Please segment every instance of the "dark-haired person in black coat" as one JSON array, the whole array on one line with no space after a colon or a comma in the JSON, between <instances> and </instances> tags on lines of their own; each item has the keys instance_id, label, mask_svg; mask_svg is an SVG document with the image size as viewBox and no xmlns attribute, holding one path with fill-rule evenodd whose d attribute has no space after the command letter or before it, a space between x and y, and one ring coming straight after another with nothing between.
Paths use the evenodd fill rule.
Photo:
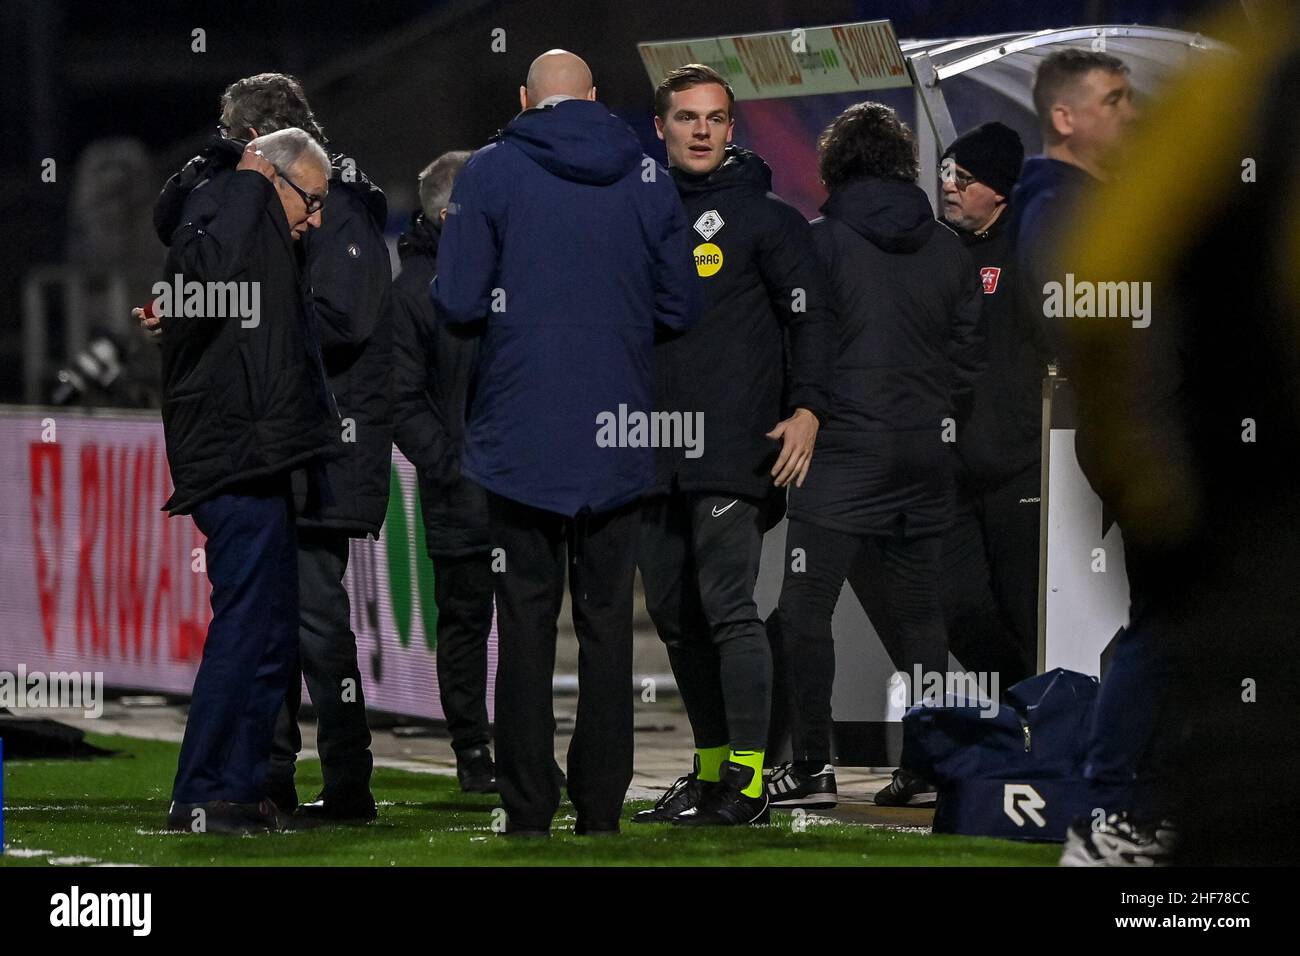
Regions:
<instances>
[{"instance_id":1,"label":"dark-haired person in black coat","mask_svg":"<svg viewBox=\"0 0 1300 956\"><path fill-rule=\"evenodd\" d=\"M830 760L831 696L835 667L830 619L846 578L864 606L896 668L911 678L915 667L941 674L947 671L948 646L938 591L942 536L952 522L951 441L956 438L957 417L982 366L980 283L958 236L936 221L925 193L914 182L918 172L914 136L889 107L869 102L850 107L827 128L819 142L821 176L831 193L812 229L830 277L839 334L830 411L818 437L817 465L789 496L788 562L777 612L791 693L793 761L783 791L814 794L834 780ZM906 802L912 795L900 794L892 802Z\"/></svg>"}]
</instances>

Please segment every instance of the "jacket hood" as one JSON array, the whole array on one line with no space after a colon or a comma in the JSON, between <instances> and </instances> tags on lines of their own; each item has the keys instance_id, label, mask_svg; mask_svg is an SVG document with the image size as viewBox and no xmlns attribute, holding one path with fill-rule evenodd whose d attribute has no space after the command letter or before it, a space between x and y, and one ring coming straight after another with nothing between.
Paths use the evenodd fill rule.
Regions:
<instances>
[{"instance_id":1,"label":"jacket hood","mask_svg":"<svg viewBox=\"0 0 1300 956\"><path fill-rule=\"evenodd\" d=\"M200 153L189 161L181 171L171 177L165 185L155 205L154 218L155 230L163 243L169 246L171 237L179 223L185 201L192 190L201 182L220 169L236 167L248 141L214 135L204 146ZM343 166L348 157L340 153L331 153L330 189L343 188L356 193L382 232L387 222L387 201L382 191L353 165Z\"/></svg>"},{"instance_id":2,"label":"jacket hood","mask_svg":"<svg viewBox=\"0 0 1300 956\"><path fill-rule=\"evenodd\" d=\"M924 191L913 183L872 178L862 178L848 183L833 192L820 209L827 217L840 220L882 250L893 253L910 253L920 249L939 225Z\"/></svg>"},{"instance_id":3,"label":"jacket hood","mask_svg":"<svg viewBox=\"0 0 1300 956\"><path fill-rule=\"evenodd\" d=\"M216 172L225 168L235 168L247 143L214 135L204 146L200 153L191 159L180 171L168 179L155 204L154 213L155 231L164 245L170 246L171 238L179 224L185 202L192 190Z\"/></svg>"},{"instance_id":4,"label":"jacket hood","mask_svg":"<svg viewBox=\"0 0 1300 956\"><path fill-rule=\"evenodd\" d=\"M441 224L430 220L418 209L412 213L409 226L398 239L397 247L399 258L403 261L409 258L422 255L436 259L441 232Z\"/></svg>"},{"instance_id":5,"label":"jacket hood","mask_svg":"<svg viewBox=\"0 0 1300 956\"><path fill-rule=\"evenodd\" d=\"M772 172L767 163L754 152L735 145L728 145L723 163L711 173L700 176L673 167L670 171L683 196L707 192L725 188L748 187L764 193L770 192L772 187Z\"/></svg>"},{"instance_id":6,"label":"jacket hood","mask_svg":"<svg viewBox=\"0 0 1300 956\"><path fill-rule=\"evenodd\" d=\"M342 153L330 153L331 167L329 189L341 188L354 192L362 202L382 233L387 223L387 200L381 189L366 177L360 169L356 168L354 160Z\"/></svg>"},{"instance_id":7,"label":"jacket hood","mask_svg":"<svg viewBox=\"0 0 1300 956\"><path fill-rule=\"evenodd\" d=\"M643 154L637 137L626 123L610 113L602 103L583 100L566 100L549 107L527 110L512 120L502 132L502 139L513 144L547 171L565 180L596 185L608 185L624 177L641 161Z\"/></svg>"},{"instance_id":8,"label":"jacket hood","mask_svg":"<svg viewBox=\"0 0 1300 956\"><path fill-rule=\"evenodd\" d=\"M1018 205L1027 205L1037 196L1064 188L1073 188L1095 182L1092 176L1078 166L1044 156L1033 156L1025 162L1020 179L1013 194L1013 201Z\"/></svg>"}]
</instances>

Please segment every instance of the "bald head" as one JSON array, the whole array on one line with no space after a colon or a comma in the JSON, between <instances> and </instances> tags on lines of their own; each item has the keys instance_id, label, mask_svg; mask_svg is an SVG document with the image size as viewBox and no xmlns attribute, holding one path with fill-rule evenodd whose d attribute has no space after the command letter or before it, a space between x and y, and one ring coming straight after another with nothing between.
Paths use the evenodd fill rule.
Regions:
<instances>
[{"instance_id":1,"label":"bald head","mask_svg":"<svg viewBox=\"0 0 1300 956\"><path fill-rule=\"evenodd\" d=\"M534 107L547 98L556 95L564 95L580 99L595 100L595 92L591 70L581 58L567 51L555 49L543 53L533 61L528 72L525 86L520 88L521 108L526 109Z\"/></svg>"}]
</instances>

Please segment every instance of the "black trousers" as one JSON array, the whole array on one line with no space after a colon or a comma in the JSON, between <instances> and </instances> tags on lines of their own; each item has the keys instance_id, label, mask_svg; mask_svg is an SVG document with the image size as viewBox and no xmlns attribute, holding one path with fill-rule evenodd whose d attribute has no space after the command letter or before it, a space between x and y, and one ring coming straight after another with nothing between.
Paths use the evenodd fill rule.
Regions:
<instances>
[{"instance_id":1,"label":"black trousers","mask_svg":"<svg viewBox=\"0 0 1300 956\"><path fill-rule=\"evenodd\" d=\"M644 585L647 609L668 651L670 662L692 726L696 747L703 749L730 744L733 750L761 750L766 747L772 688L772 661L767 636L754 600L763 537L764 503L722 495L677 492L650 500L643 506L638 560Z\"/></svg>"},{"instance_id":2,"label":"black trousers","mask_svg":"<svg viewBox=\"0 0 1300 956\"><path fill-rule=\"evenodd\" d=\"M941 537L861 536L833 531L792 519L788 527L784 581L777 609L791 708L792 759L821 764L830 762L831 702L835 665L831 618L846 578L865 609L896 669L910 675L918 663L924 671L943 673L947 670L947 641L939 598Z\"/></svg>"},{"instance_id":3,"label":"black trousers","mask_svg":"<svg viewBox=\"0 0 1300 956\"><path fill-rule=\"evenodd\" d=\"M1037 464L999 486L981 491L958 479L954 525L944 537L941 596L952 652L967 670L1000 674L1000 686L1006 688L1037 671L1037 605L1039 562L1040 470Z\"/></svg>"},{"instance_id":4,"label":"black trousers","mask_svg":"<svg viewBox=\"0 0 1300 956\"><path fill-rule=\"evenodd\" d=\"M486 697L489 640L493 609L494 578L489 553L465 556L433 558L435 598L438 608L436 665L441 703L454 750L459 754L489 744L490 736Z\"/></svg>"},{"instance_id":5,"label":"black trousers","mask_svg":"<svg viewBox=\"0 0 1300 956\"><path fill-rule=\"evenodd\" d=\"M559 612L561 608L567 555L573 621L579 644L579 704L567 762L567 789L577 812L577 831L616 830L633 769L632 608L639 510L634 504L606 513L568 518L488 493L492 549L502 549L506 570L494 574L498 621L498 667L496 685L496 734L498 781L510 831L548 830L561 797L555 772L552 688Z\"/></svg>"},{"instance_id":6,"label":"black trousers","mask_svg":"<svg viewBox=\"0 0 1300 956\"><path fill-rule=\"evenodd\" d=\"M297 753L302 749L298 721L303 677L318 716L317 747L321 760L325 799L346 799L368 795L373 762L354 632L350 628L350 604L344 581L349 554L349 539L345 532L302 528L298 534L299 646L300 670L293 671L276 725L268 789L273 793L292 788Z\"/></svg>"}]
</instances>

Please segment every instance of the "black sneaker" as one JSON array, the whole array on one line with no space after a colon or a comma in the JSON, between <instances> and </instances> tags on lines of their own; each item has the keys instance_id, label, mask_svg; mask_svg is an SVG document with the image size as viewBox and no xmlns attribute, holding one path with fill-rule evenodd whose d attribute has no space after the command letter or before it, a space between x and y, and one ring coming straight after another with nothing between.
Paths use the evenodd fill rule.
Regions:
<instances>
[{"instance_id":1,"label":"black sneaker","mask_svg":"<svg viewBox=\"0 0 1300 956\"><path fill-rule=\"evenodd\" d=\"M479 746L457 754L457 775L461 791L465 793L497 793L498 788L495 776L495 766L488 746Z\"/></svg>"},{"instance_id":2,"label":"black sneaker","mask_svg":"<svg viewBox=\"0 0 1300 956\"><path fill-rule=\"evenodd\" d=\"M890 784L875 794L874 803L879 806L908 807L918 807L935 806L937 799L937 790L934 785L902 769L894 770Z\"/></svg>"},{"instance_id":3,"label":"black sneaker","mask_svg":"<svg viewBox=\"0 0 1300 956\"><path fill-rule=\"evenodd\" d=\"M265 799L257 803L235 803L227 801L213 801L197 803L184 803L174 802L170 805L166 829L173 831L230 835L242 835L277 831L286 828L287 819L270 799Z\"/></svg>"},{"instance_id":4,"label":"black sneaker","mask_svg":"<svg viewBox=\"0 0 1300 956\"><path fill-rule=\"evenodd\" d=\"M699 805L703 798L712 790L718 787L718 783L702 781L698 778L698 754L695 760L695 768L689 774L678 779L659 799L653 808L640 811L630 819L635 823L663 823L672 822L676 816Z\"/></svg>"},{"instance_id":5,"label":"black sneaker","mask_svg":"<svg viewBox=\"0 0 1300 956\"><path fill-rule=\"evenodd\" d=\"M1137 825L1126 812L1110 814L1100 825L1094 826L1090 817L1078 817L1069 828L1059 865L1067 867L1148 867L1169 865L1175 848L1176 830L1167 820L1148 825Z\"/></svg>"},{"instance_id":6,"label":"black sneaker","mask_svg":"<svg viewBox=\"0 0 1300 956\"><path fill-rule=\"evenodd\" d=\"M742 790L753 780L755 771L749 767L729 761L723 764L720 783L706 794L697 806L684 811L672 819L672 824L684 826L730 826L763 825L770 822L770 807L766 791L761 789L758 797L747 796Z\"/></svg>"},{"instance_id":7,"label":"black sneaker","mask_svg":"<svg viewBox=\"0 0 1300 956\"><path fill-rule=\"evenodd\" d=\"M315 801L300 805L293 817L294 824L324 824L329 823L358 824L367 823L377 818L377 806L369 790L345 797L322 792Z\"/></svg>"},{"instance_id":8,"label":"black sneaker","mask_svg":"<svg viewBox=\"0 0 1300 956\"><path fill-rule=\"evenodd\" d=\"M828 763L822 769L812 774L801 772L791 763L786 763L774 769L766 785L766 791L773 809L830 809L837 805L838 799L834 768Z\"/></svg>"}]
</instances>

